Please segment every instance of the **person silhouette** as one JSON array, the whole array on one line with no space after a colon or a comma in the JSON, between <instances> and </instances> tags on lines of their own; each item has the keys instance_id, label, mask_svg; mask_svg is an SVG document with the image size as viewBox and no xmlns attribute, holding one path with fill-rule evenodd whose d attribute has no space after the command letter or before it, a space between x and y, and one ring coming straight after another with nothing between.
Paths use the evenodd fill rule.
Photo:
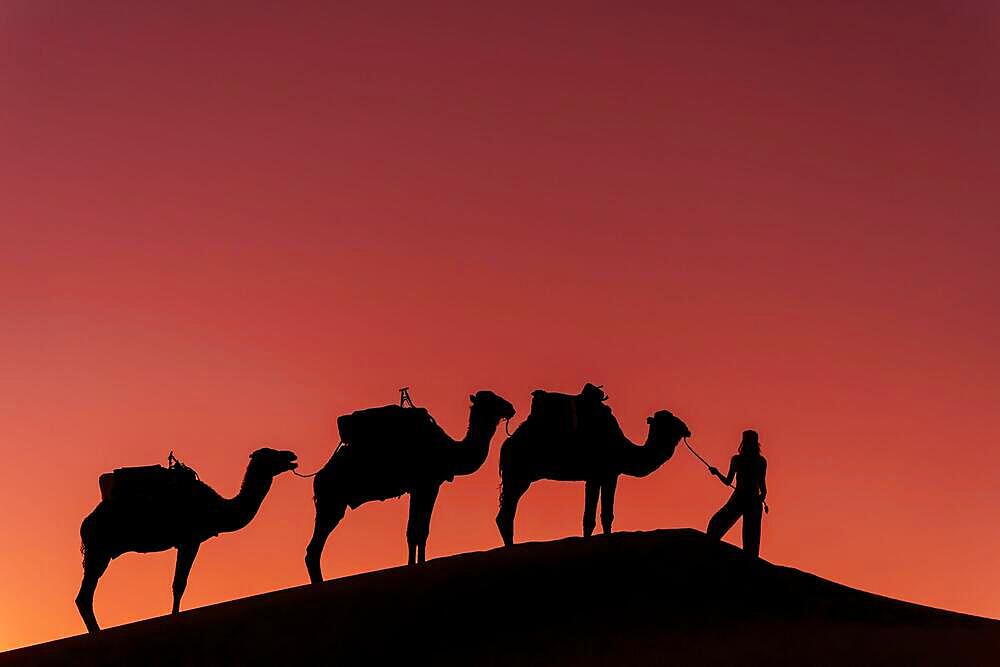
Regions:
<instances>
[{"instance_id":1,"label":"person silhouette","mask_svg":"<svg viewBox=\"0 0 1000 667\"><path fill-rule=\"evenodd\" d=\"M737 454L732 457L727 475L723 476L717 468L709 466L709 472L725 484L731 487L735 477L736 485L730 498L720 510L711 518L706 532L709 538L719 540L733 527L738 519L742 516L743 549L748 554L758 558L761 535L762 508L767 494L766 481L766 459L761 455L758 432L751 430L744 430Z\"/></svg>"}]
</instances>

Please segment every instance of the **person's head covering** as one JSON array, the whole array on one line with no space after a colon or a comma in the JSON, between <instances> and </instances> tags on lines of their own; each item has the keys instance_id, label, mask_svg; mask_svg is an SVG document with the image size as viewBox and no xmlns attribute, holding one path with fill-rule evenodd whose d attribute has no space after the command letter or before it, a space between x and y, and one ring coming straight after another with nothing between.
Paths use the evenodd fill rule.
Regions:
<instances>
[{"instance_id":1,"label":"person's head covering","mask_svg":"<svg viewBox=\"0 0 1000 667\"><path fill-rule=\"evenodd\" d=\"M742 438L739 448L739 452L743 453L748 444L753 452L760 452L759 436L756 430L748 429L743 431Z\"/></svg>"}]
</instances>

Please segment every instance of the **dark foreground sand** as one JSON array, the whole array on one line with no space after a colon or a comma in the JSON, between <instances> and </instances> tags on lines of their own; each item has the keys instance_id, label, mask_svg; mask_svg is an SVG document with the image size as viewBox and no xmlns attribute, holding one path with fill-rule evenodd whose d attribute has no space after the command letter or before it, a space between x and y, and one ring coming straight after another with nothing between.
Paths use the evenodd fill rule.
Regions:
<instances>
[{"instance_id":1,"label":"dark foreground sand","mask_svg":"<svg viewBox=\"0 0 1000 667\"><path fill-rule=\"evenodd\" d=\"M105 630L96 636L80 636L0 654L0 665L351 665L406 661L407 665L450 664L532 665L536 664L811 665L1000 665L1000 622L900 602L841 586L795 570L747 560L739 549L709 541L694 530L667 530L523 545L438 559L413 568L395 568L253 597Z\"/></svg>"}]
</instances>

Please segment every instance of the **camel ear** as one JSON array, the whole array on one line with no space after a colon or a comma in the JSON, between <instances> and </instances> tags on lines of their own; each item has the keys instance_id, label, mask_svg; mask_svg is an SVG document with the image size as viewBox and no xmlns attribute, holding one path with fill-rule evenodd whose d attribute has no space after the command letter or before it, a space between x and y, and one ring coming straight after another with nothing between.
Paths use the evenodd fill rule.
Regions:
<instances>
[{"instance_id":1,"label":"camel ear","mask_svg":"<svg viewBox=\"0 0 1000 667\"><path fill-rule=\"evenodd\" d=\"M647 417L647 424L652 424L654 420L652 417Z\"/></svg>"},{"instance_id":2,"label":"camel ear","mask_svg":"<svg viewBox=\"0 0 1000 667\"><path fill-rule=\"evenodd\" d=\"M474 393L469 395L470 401L475 402L476 400Z\"/></svg>"}]
</instances>

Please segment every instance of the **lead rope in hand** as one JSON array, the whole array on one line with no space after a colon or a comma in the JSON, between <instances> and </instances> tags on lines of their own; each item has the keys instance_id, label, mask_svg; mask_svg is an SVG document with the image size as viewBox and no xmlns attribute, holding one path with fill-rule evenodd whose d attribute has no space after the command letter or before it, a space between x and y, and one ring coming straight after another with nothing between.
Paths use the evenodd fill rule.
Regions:
<instances>
[{"instance_id":1,"label":"lead rope in hand","mask_svg":"<svg viewBox=\"0 0 1000 667\"><path fill-rule=\"evenodd\" d=\"M701 456L694 449L689 443L686 437L683 440L685 445L690 452L711 471L713 467ZM769 508L766 501L761 500L765 513L769 513ZM729 482L725 484L730 488L735 489ZM721 481L725 483L725 479Z\"/></svg>"},{"instance_id":2,"label":"lead rope in hand","mask_svg":"<svg viewBox=\"0 0 1000 667\"><path fill-rule=\"evenodd\" d=\"M712 467L709 463L694 450L689 443L686 436L683 440L686 446L691 453L708 468L711 469Z\"/></svg>"}]
</instances>

